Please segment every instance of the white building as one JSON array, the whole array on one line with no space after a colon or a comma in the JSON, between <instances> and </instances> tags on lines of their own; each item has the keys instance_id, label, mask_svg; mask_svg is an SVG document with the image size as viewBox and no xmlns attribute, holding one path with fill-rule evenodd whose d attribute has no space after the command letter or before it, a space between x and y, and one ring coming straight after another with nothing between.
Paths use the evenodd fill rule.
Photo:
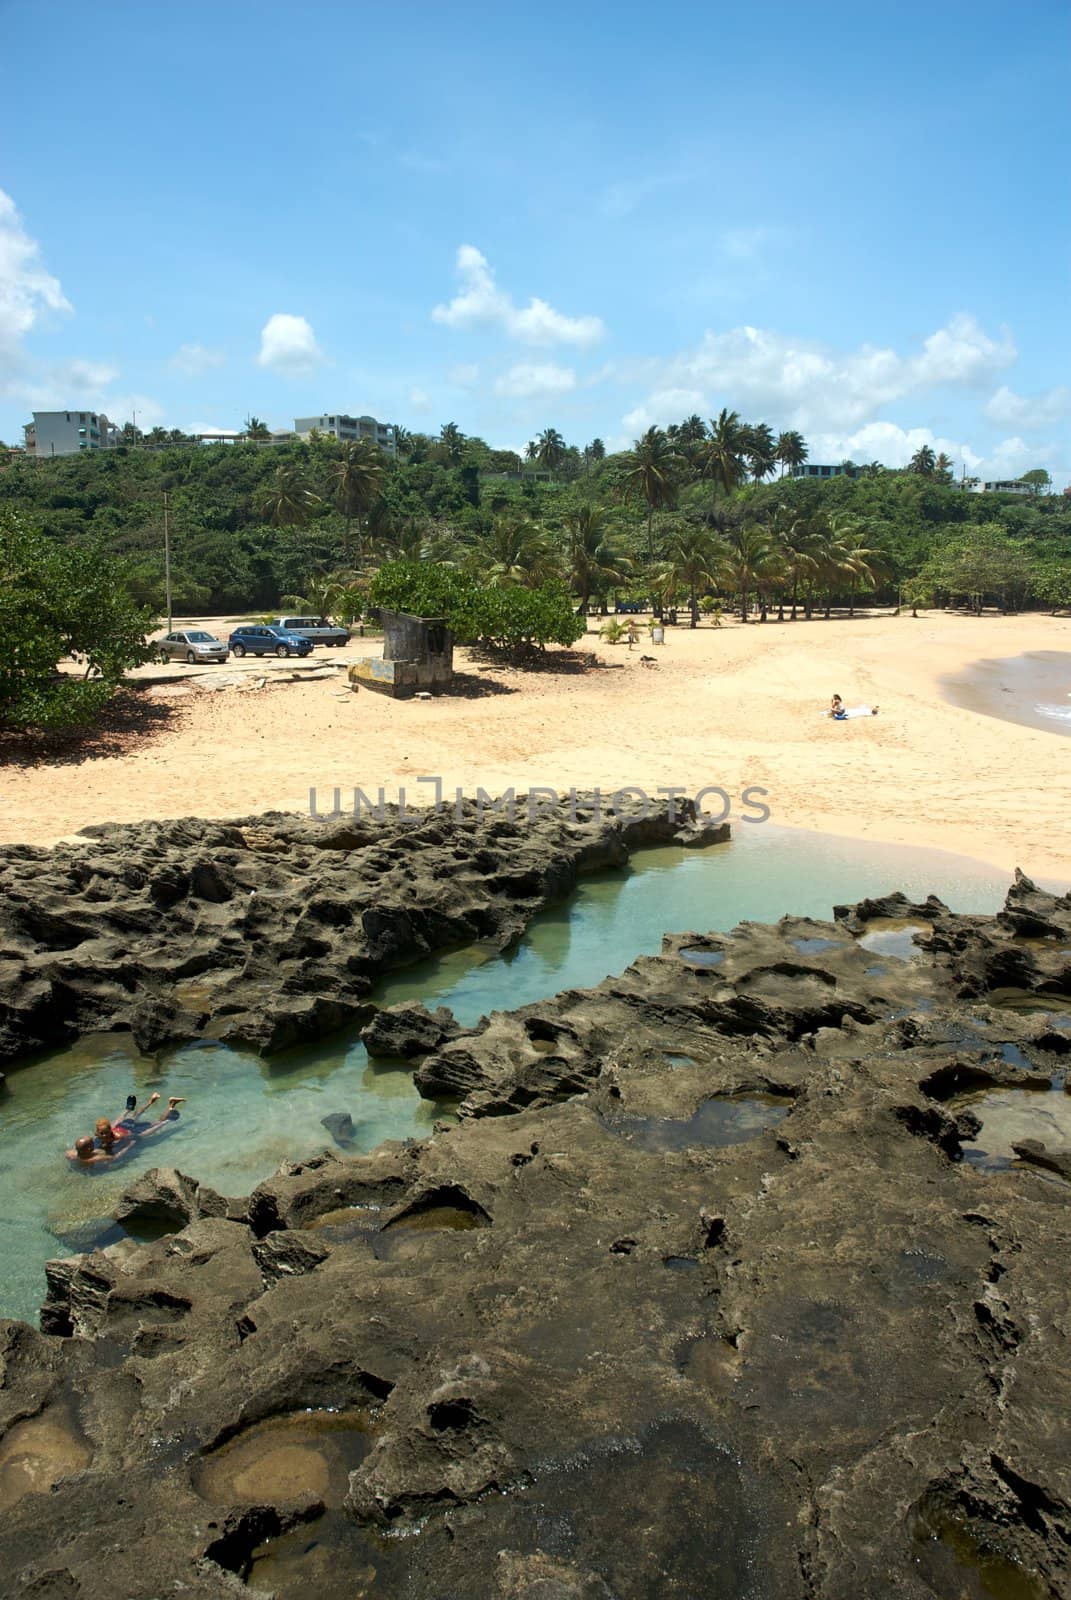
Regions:
<instances>
[{"instance_id":1,"label":"white building","mask_svg":"<svg viewBox=\"0 0 1071 1600\"><path fill-rule=\"evenodd\" d=\"M87 411L70 410L50 412L33 412L34 421L24 426L26 453L39 458L69 455L85 451L114 447L119 441L119 430L105 415Z\"/></svg>"},{"instance_id":2,"label":"white building","mask_svg":"<svg viewBox=\"0 0 1071 1600\"><path fill-rule=\"evenodd\" d=\"M393 456L396 452L396 434L395 425L380 422L370 416L355 417L342 414L295 418L294 431L299 437L306 437L315 430L344 442L367 439L376 444L388 454Z\"/></svg>"},{"instance_id":3,"label":"white building","mask_svg":"<svg viewBox=\"0 0 1071 1600\"><path fill-rule=\"evenodd\" d=\"M1002 493L1029 496L1036 494L1037 490L1034 485L1016 480L994 480L984 482L979 488L979 492L992 493Z\"/></svg>"}]
</instances>

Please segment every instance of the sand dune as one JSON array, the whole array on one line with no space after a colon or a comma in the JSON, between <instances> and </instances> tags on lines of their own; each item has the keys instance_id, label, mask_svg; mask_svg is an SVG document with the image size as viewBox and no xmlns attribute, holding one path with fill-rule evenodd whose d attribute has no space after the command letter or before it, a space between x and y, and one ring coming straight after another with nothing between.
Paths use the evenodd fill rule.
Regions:
<instances>
[{"instance_id":1,"label":"sand dune","mask_svg":"<svg viewBox=\"0 0 1071 1600\"><path fill-rule=\"evenodd\" d=\"M177 723L122 757L96 757L75 765L9 766L0 773L0 840L50 843L91 822L192 814L224 817L269 809L305 809L313 785L325 798L334 787L427 795L417 775L440 775L448 792L542 785L557 788L719 784L736 797L748 784L764 787L774 821L794 826L957 851L997 865L1071 880L1068 832L1070 742L1059 736L953 707L942 700L939 679L980 659L1071 648L1071 620L1037 616L975 619L934 613L914 620L910 616L671 630L665 648L608 646L591 634L587 644L607 668L574 675L488 669L460 654L459 665L492 692L397 704L366 691L342 695L343 679L208 693L192 688L176 699ZM878 703L881 715L836 726L818 715L835 689L851 704ZM657 669L643 667L640 654L657 656Z\"/></svg>"}]
</instances>

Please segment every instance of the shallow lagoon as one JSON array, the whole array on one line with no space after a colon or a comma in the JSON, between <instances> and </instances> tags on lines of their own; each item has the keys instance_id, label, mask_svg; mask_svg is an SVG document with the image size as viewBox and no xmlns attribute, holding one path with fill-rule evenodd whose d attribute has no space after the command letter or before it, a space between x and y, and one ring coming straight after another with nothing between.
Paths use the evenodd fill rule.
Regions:
<instances>
[{"instance_id":1,"label":"shallow lagoon","mask_svg":"<svg viewBox=\"0 0 1071 1600\"><path fill-rule=\"evenodd\" d=\"M143 1058L123 1034L89 1038L9 1075L7 1093L0 1100L0 1258L4 1263L0 1313L34 1320L44 1292L44 1261L96 1243L121 1191L140 1173L158 1164L175 1165L228 1194L245 1193L287 1157L299 1158L332 1143L320 1120L328 1113L348 1110L356 1126L351 1150L367 1151L386 1139L427 1136L440 1109L417 1095L407 1068L373 1065L353 1031L265 1062L252 1054L201 1043ZM491 1010L516 1007L620 971L639 955L657 953L665 931L727 931L743 919L771 923L787 912L827 919L834 904L900 889L913 899L935 892L955 910L989 912L1000 908L1008 880L975 861L934 851L915 851L761 825L740 825L735 840L700 852L660 847L638 856L629 870L588 877L568 903L539 915L518 947L504 956L479 946L451 952L386 978L372 996L381 1005L409 999L450 1006L465 1025ZM70 1170L62 1152L101 1115L119 1116L128 1093L153 1090L188 1097L180 1119L124 1162L94 1173Z\"/></svg>"}]
</instances>

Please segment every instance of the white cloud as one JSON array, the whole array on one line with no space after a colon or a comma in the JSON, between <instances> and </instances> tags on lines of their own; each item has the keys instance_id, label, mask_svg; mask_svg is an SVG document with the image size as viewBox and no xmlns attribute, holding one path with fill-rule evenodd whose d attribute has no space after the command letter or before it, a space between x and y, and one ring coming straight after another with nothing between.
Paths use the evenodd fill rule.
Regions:
<instances>
[{"instance_id":1,"label":"white cloud","mask_svg":"<svg viewBox=\"0 0 1071 1600\"><path fill-rule=\"evenodd\" d=\"M515 398L523 398L566 393L576 388L577 381L575 370L550 363L538 364L520 363L513 366L496 380L494 387L497 394Z\"/></svg>"},{"instance_id":2,"label":"white cloud","mask_svg":"<svg viewBox=\"0 0 1071 1600\"><path fill-rule=\"evenodd\" d=\"M39 245L26 231L12 198L0 189L0 349L9 360L18 356L20 343L45 312L69 313L72 309L57 278L46 271L41 261Z\"/></svg>"},{"instance_id":3,"label":"white cloud","mask_svg":"<svg viewBox=\"0 0 1071 1600\"><path fill-rule=\"evenodd\" d=\"M53 385L76 394L99 393L119 377L119 369L107 363L74 359L49 369Z\"/></svg>"},{"instance_id":4,"label":"white cloud","mask_svg":"<svg viewBox=\"0 0 1071 1600\"><path fill-rule=\"evenodd\" d=\"M472 388L477 383L479 376L479 366L471 363L462 363L449 368L446 373L447 381L460 388Z\"/></svg>"},{"instance_id":5,"label":"white cloud","mask_svg":"<svg viewBox=\"0 0 1071 1600\"><path fill-rule=\"evenodd\" d=\"M101 397L99 408L113 421L121 423L136 419L137 428L143 432L165 421L165 411L163 406L153 398L139 393L128 393Z\"/></svg>"},{"instance_id":6,"label":"white cloud","mask_svg":"<svg viewBox=\"0 0 1071 1600\"><path fill-rule=\"evenodd\" d=\"M982 384L1016 359L1016 350L1007 332L994 340L968 315L960 314L928 337L918 352L904 354L867 344L845 353L808 341L790 339L774 331L745 326L718 333L707 331L697 347L665 362L653 364L654 385L651 395L629 417L648 416L661 422L666 398L685 394L688 409L713 411L726 402L746 415L766 415L780 426L837 431L857 427L891 403L914 393L944 385L971 386Z\"/></svg>"},{"instance_id":7,"label":"white cloud","mask_svg":"<svg viewBox=\"0 0 1071 1600\"><path fill-rule=\"evenodd\" d=\"M889 421L874 421L851 433L816 433L808 439L811 461L835 464L850 458L860 465L876 459L888 467L904 467L920 447L928 445L938 454L943 452L951 458L957 478L966 469L966 474L984 480L1017 478L1032 467L1045 466L1056 475L1061 471L1064 456L1057 446L1033 446L1017 436L1009 437L987 451L936 433L925 427L903 428Z\"/></svg>"},{"instance_id":8,"label":"white cloud","mask_svg":"<svg viewBox=\"0 0 1071 1600\"><path fill-rule=\"evenodd\" d=\"M193 378L225 364L226 357L222 351L204 347L198 343L188 343L182 345L170 361L171 366L185 376Z\"/></svg>"},{"instance_id":9,"label":"white cloud","mask_svg":"<svg viewBox=\"0 0 1071 1600\"><path fill-rule=\"evenodd\" d=\"M435 306L432 312L432 319L449 327L466 329L479 326L496 325L521 342L536 344L566 343L581 346L592 345L605 333L603 322L596 316L568 317L537 297L523 307L518 307L509 294L499 288L487 259L472 245L462 245L458 251L456 269L461 282L461 289L448 304Z\"/></svg>"},{"instance_id":10,"label":"white cloud","mask_svg":"<svg viewBox=\"0 0 1071 1600\"><path fill-rule=\"evenodd\" d=\"M431 400L426 391L418 387L412 387L408 393L408 403L411 410L421 413L427 413L431 408Z\"/></svg>"},{"instance_id":11,"label":"white cloud","mask_svg":"<svg viewBox=\"0 0 1071 1600\"><path fill-rule=\"evenodd\" d=\"M969 475L976 475L976 469L982 464L982 457L969 445L935 433L927 427L904 428L890 421L873 421L850 433L820 432L808 438L809 456L813 462L836 464L848 458L861 465L876 460L888 467L904 467L919 448L929 446L936 454L945 453L955 463L957 471L965 465Z\"/></svg>"},{"instance_id":12,"label":"white cloud","mask_svg":"<svg viewBox=\"0 0 1071 1600\"><path fill-rule=\"evenodd\" d=\"M653 392L645 402L624 416L623 424L635 434L641 434L653 426L664 426L673 421L679 421L695 412L703 412L707 400L704 391L697 389L668 388Z\"/></svg>"},{"instance_id":13,"label":"white cloud","mask_svg":"<svg viewBox=\"0 0 1071 1600\"><path fill-rule=\"evenodd\" d=\"M1015 436L1003 440L984 460L984 477L988 479L1015 479L1032 468L1046 465L1046 456L1051 467L1054 453L1049 449L1039 453L1038 446L1028 444L1020 437Z\"/></svg>"},{"instance_id":14,"label":"white cloud","mask_svg":"<svg viewBox=\"0 0 1071 1600\"><path fill-rule=\"evenodd\" d=\"M1057 386L1037 396L1025 397L1018 395L1005 385L995 392L984 408L986 416L992 421L1003 426L1012 426L1028 430L1049 426L1067 416L1071 409L1071 387Z\"/></svg>"},{"instance_id":15,"label":"white cloud","mask_svg":"<svg viewBox=\"0 0 1071 1600\"><path fill-rule=\"evenodd\" d=\"M257 361L260 366L272 369L290 377L308 376L325 359L316 341L313 329L305 317L277 312L269 318L261 332L261 343Z\"/></svg>"}]
</instances>

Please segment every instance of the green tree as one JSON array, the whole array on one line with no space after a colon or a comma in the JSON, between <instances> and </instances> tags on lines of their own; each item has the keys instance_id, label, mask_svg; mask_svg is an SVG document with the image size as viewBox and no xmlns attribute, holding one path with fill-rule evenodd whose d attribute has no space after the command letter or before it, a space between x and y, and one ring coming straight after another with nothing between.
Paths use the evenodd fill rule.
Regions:
<instances>
[{"instance_id":1,"label":"green tree","mask_svg":"<svg viewBox=\"0 0 1071 1600\"><path fill-rule=\"evenodd\" d=\"M310 487L303 469L295 463L287 463L277 467L255 497L255 507L258 514L275 527L304 525L321 502L319 497Z\"/></svg>"},{"instance_id":2,"label":"green tree","mask_svg":"<svg viewBox=\"0 0 1071 1600\"><path fill-rule=\"evenodd\" d=\"M739 598L741 622L748 623L751 596L757 586L780 569L781 564L773 541L768 531L757 523L746 523L730 532L727 539L728 551L725 568L728 579Z\"/></svg>"},{"instance_id":3,"label":"green tree","mask_svg":"<svg viewBox=\"0 0 1071 1600\"><path fill-rule=\"evenodd\" d=\"M335 504L344 517L343 559L348 562L350 553L350 532L352 520L356 517L358 525L358 558L363 554L361 523L383 491L386 475L386 462L382 451L371 440L361 439L344 443L338 455L328 466L328 476Z\"/></svg>"},{"instance_id":4,"label":"green tree","mask_svg":"<svg viewBox=\"0 0 1071 1600\"><path fill-rule=\"evenodd\" d=\"M466 439L459 427L454 422L449 422L441 426L439 437L439 442L445 454L447 460L453 465L459 464L463 456Z\"/></svg>"},{"instance_id":5,"label":"green tree","mask_svg":"<svg viewBox=\"0 0 1071 1600\"><path fill-rule=\"evenodd\" d=\"M908 471L924 477L933 477L936 469L937 459L935 452L929 445L921 445L912 456L908 465Z\"/></svg>"},{"instance_id":6,"label":"green tree","mask_svg":"<svg viewBox=\"0 0 1071 1600\"><path fill-rule=\"evenodd\" d=\"M801 433L795 430L787 430L779 433L775 447L775 460L781 464L781 477L783 477L786 468L791 469L802 465L808 457L808 448Z\"/></svg>"},{"instance_id":7,"label":"green tree","mask_svg":"<svg viewBox=\"0 0 1071 1600\"><path fill-rule=\"evenodd\" d=\"M627 581L632 564L617 547L610 533L607 510L595 504L584 504L567 517L565 523L568 540L568 563L570 582L578 601L580 613L586 612L592 594L603 594L608 589Z\"/></svg>"},{"instance_id":8,"label":"green tree","mask_svg":"<svg viewBox=\"0 0 1071 1600\"><path fill-rule=\"evenodd\" d=\"M716 589L725 575L727 563L725 545L705 528L688 525L677 528L668 541L664 560L660 565L656 578L656 586L663 595L670 596L682 591L687 594L691 613L690 626L694 629L698 626L700 593Z\"/></svg>"},{"instance_id":9,"label":"green tree","mask_svg":"<svg viewBox=\"0 0 1071 1600\"><path fill-rule=\"evenodd\" d=\"M757 483L771 474L778 460L776 441L770 428L765 422L745 427L745 453L751 476Z\"/></svg>"},{"instance_id":10,"label":"green tree","mask_svg":"<svg viewBox=\"0 0 1071 1600\"><path fill-rule=\"evenodd\" d=\"M1036 578L1035 568L1019 544L1009 537L1000 523L990 522L973 527L969 533L953 535L933 552L921 570L920 579L934 591L946 593L952 601L962 600L977 615L981 614L987 602L992 601L1005 613L1022 604Z\"/></svg>"},{"instance_id":11,"label":"green tree","mask_svg":"<svg viewBox=\"0 0 1071 1600\"><path fill-rule=\"evenodd\" d=\"M664 509L672 504L676 490L676 470L680 461L663 430L653 426L634 442L632 450L626 454L623 482L626 493L643 500L647 506L647 561L653 563L653 516L656 509Z\"/></svg>"},{"instance_id":12,"label":"green tree","mask_svg":"<svg viewBox=\"0 0 1071 1600\"><path fill-rule=\"evenodd\" d=\"M1024 473L1018 481L1031 486L1037 495L1047 491L1051 486L1051 478L1047 470L1043 468L1036 468Z\"/></svg>"},{"instance_id":13,"label":"green tree","mask_svg":"<svg viewBox=\"0 0 1071 1600\"><path fill-rule=\"evenodd\" d=\"M271 432L261 419L254 415L246 418L244 425L245 438L255 442L268 442L271 438Z\"/></svg>"},{"instance_id":14,"label":"green tree","mask_svg":"<svg viewBox=\"0 0 1071 1600\"><path fill-rule=\"evenodd\" d=\"M538 436L535 458L541 467L552 472L562 465L566 455L565 441L559 431L553 428L547 428Z\"/></svg>"},{"instance_id":15,"label":"green tree","mask_svg":"<svg viewBox=\"0 0 1071 1600\"><path fill-rule=\"evenodd\" d=\"M126 569L95 542L59 546L31 528L17 515L6 513L0 518L0 724L19 729L34 727L55 730L84 726L98 716L128 668L151 659L152 651L145 637L154 624L150 614L135 604L126 588ZM57 672L59 661L74 654L85 664L83 678Z\"/></svg>"},{"instance_id":16,"label":"green tree","mask_svg":"<svg viewBox=\"0 0 1071 1600\"><path fill-rule=\"evenodd\" d=\"M711 422L708 436L698 448L697 458L702 475L712 481L727 494L741 484L747 475L746 457L748 451L749 431L736 412L723 408L716 420Z\"/></svg>"},{"instance_id":17,"label":"green tree","mask_svg":"<svg viewBox=\"0 0 1071 1600\"><path fill-rule=\"evenodd\" d=\"M560 561L552 543L543 529L524 516L507 516L498 517L473 553L473 570L496 584L520 583L530 587L537 587L553 578L560 578Z\"/></svg>"}]
</instances>

